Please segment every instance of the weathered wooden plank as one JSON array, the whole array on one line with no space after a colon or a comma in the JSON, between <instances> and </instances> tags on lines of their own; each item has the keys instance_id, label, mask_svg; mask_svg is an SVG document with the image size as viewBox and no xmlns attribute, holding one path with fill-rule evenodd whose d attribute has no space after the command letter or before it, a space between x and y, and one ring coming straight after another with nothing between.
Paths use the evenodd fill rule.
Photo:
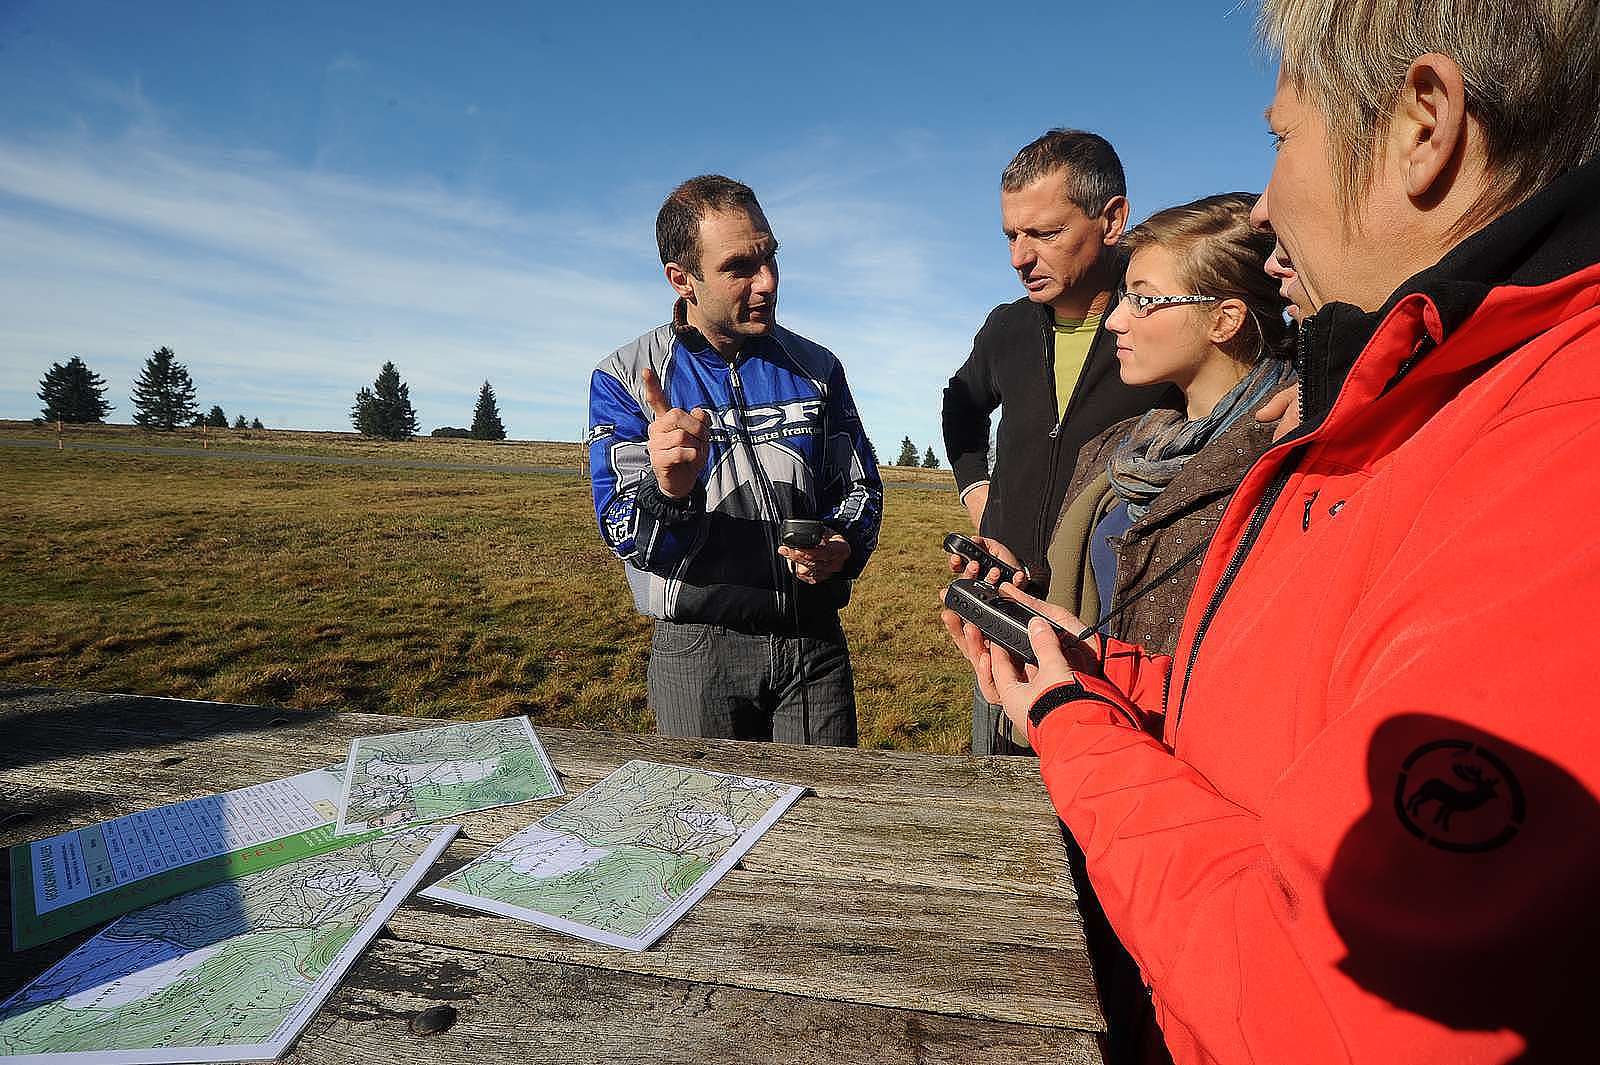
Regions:
<instances>
[{"instance_id":1,"label":"weathered wooden plank","mask_svg":"<svg viewBox=\"0 0 1600 1065\"><path fill-rule=\"evenodd\" d=\"M881 876L882 854L891 849L897 856L897 874L927 884L985 884L1013 891L1044 883L1067 886L1055 820L1033 766L1024 760L918 756L556 730L540 730L570 792L586 787L631 757L646 757L793 781L815 789L746 861L754 869L773 859L779 874L815 856L840 875ZM0 756L0 776L36 787L91 788L109 797L120 791L137 803L122 812L233 788L338 761L353 737L426 724L412 719L344 714L303 723L290 711L131 697L6 698L0 688L0 729L19 740L10 757ZM465 829L474 838L504 838L558 803L554 801L473 815ZM15 843L72 826L63 822L54 826L29 825L25 831L0 829L0 843ZM973 763L996 763L993 773L975 778L966 774ZM251 728L224 729L219 723L255 722ZM930 773L924 762L931 760L945 772Z\"/></svg>"},{"instance_id":2,"label":"weathered wooden plank","mask_svg":"<svg viewBox=\"0 0 1600 1065\"><path fill-rule=\"evenodd\" d=\"M815 993L824 985L830 997L880 1006L1090 1030L1103 1027L1087 955L1070 947L1082 930L1053 900L1034 897L1006 900L991 894L891 888L852 890L848 885L818 883L785 899L735 871L650 951L621 953L517 921L418 898L390 919L390 932L405 940L524 958L596 965L612 969L795 994Z\"/></svg>"},{"instance_id":3,"label":"weathered wooden plank","mask_svg":"<svg viewBox=\"0 0 1600 1065\"><path fill-rule=\"evenodd\" d=\"M806 871L844 879L882 879L884 854L897 854L895 879L913 883L1024 891L1048 885L1064 886L1061 840L1054 821L976 802L936 803L894 795L886 789L872 798L808 795L792 808L745 859L745 867L783 876ZM0 833L0 845L19 843L163 803L184 800L272 776L223 779L235 757L232 750L213 741L201 749L189 749L180 765L165 766L148 762L138 770L121 755L69 772L63 767L32 766L0 774L0 779L74 798L55 811L44 809ZM472 814L461 819L467 839L494 843L517 831L566 800L556 799ZM587 785L569 774L572 793ZM307 768L303 759L293 769Z\"/></svg>"},{"instance_id":4,"label":"weathered wooden plank","mask_svg":"<svg viewBox=\"0 0 1600 1065\"><path fill-rule=\"evenodd\" d=\"M0 750L0 770L62 757L91 756L125 750L169 754L168 749L189 741L254 737L267 761L242 781L261 779L259 769L293 769L302 759L286 766L275 759L295 753L340 755L353 737L428 726L430 719L350 713L331 713L97 693L67 693L0 685L0 731L18 741ZM633 757L697 764L711 757L730 770L803 784L825 794L837 788L873 791L888 788L908 797L924 791L941 796L970 792L996 798L1011 794L1020 802L1042 797L1035 766L1029 759L981 758L688 739L543 727L537 730L547 749L573 772L598 776Z\"/></svg>"},{"instance_id":5,"label":"weathered wooden plank","mask_svg":"<svg viewBox=\"0 0 1600 1065\"><path fill-rule=\"evenodd\" d=\"M316 1018L287 1061L307 1065L366 1065L426 1060L444 1065L480 1065L487 1061L659 1065L717 1065L766 1061L808 1065L972 1065L1098 1064L1101 1059L1093 1034L1066 1028L999 1023L845 1004L813 996L776 994L573 965L499 957L380 938ZM408 1023L422 1008L446 1003L459 1012L454 1025L438 1036L415 1036Z\"/></svg>"},{"instance_id":6,"label":"weathered wooden plank","mask_svg":"<svg viewBox=\"0 0 1600 1065\"><path fill-rule=\"evenodd\" d=\"M651 951L626 953L519 922L413 896L390 920L389 933L410 942L525 959L566 963L776 992L814 995L825 986L828 997L873 1005L1094 1031L1103 1028L1086 954L1068 947L1082 934L1074 911L1061 909L1058 899L894 887L863 889L828 883L801 885L788 897L774 892L770 883L735 870ZM66 954L67 944L53 944L17 955L0 955L0 995L10 993Z\"/></svg>"}]
</instances>

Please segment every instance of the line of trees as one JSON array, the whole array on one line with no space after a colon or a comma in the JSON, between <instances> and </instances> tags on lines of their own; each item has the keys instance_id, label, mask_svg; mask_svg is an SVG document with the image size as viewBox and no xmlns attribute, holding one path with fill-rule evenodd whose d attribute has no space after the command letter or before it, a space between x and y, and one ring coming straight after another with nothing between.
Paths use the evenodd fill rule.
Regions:
<instances>
[{"instance_id":1,"label":"line of trees","mask_svg":"<svg viewBox=\"0 0 1600 1065\"><path fill-rule=\"evenodd\" d=\"M405 440L417 434L418 421L409 397L409 388L402 380L394 363L386 360L372 386L361 388L356 394L350 417L354 426L363 435L389 440ZM434 430L431 436L487 440L505 440L507 434L498 409L497 399L491 384L486 380L480 388L470 429L462 429L446 426Z\"/></svg>"},{"instance_id":2,"label":"line of trees","mask_svg":"<svg viewBox=\"0 0 1600 1065\"><path fill-rule=\"evenodd\" d=\"M177 361L173 350L164 346L155 350L147 359L131 391L135 425L165 431L181 426L229 427L228 419L220 406L214 405L202 416L196 402L196 389L185 365ZM86 365L79 355L72 355L66 363L52 363L41 380L37 396L45 403L41 412L45 420L79 424L103 422L114 406L105 400L106 381ZM233 421L233 428L265 428L258 417L247 423L242 413Z\"/></svg>"},{"instance_id":3,"label":"line of trees","mask_svg":"<svg viewBox=\"0 0 1600 1065\"><path fill-rule=\"evenodd\" d=\"M903 467L919 467L933 469L939 468L941 463L931 447L927 447L919 463L916 447L910 437L906 435L902 442L900 453L895 465Z\"/></svg>"},{"instance_id":4,"label":"line of trees","mask_svg":"<svg viewBox=\"0 0 1600 1065\"><path fill-rule=\"evenodd\" d=\"M212 405L209 411L201 414L190 372L165 345L151 352L132 388L133 421L142 428L170 431L180 426L229 428L229 418L220 405ZM114 406L105 399L106 381L90 369L77 354L64 363L52 363L41 380L37 395L43 402L42 414L45 420L77 424L103 422ZM358 390L350 415L355 428L364 435L391 440L409 439L417 433L418 421L406 386L392 361L385 362L372 386ZM503 441L507 435L492 385L486 379L479 390L470 430L442 427L432 435ZM233 429L264 429L259 417L249 420L239 413L230 424Z\"/></svg>"}]
</instances>

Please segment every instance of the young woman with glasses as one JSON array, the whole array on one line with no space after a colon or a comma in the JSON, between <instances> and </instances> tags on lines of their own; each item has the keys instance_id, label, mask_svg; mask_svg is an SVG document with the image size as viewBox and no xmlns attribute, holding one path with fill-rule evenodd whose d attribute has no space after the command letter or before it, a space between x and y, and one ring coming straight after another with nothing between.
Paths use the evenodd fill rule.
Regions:
<instances>
[{"instance_id":1,"label":"young woman with glasses","mask_svg":"<svg viewBox=\"0 0 1600 1065\"><path fill-rule=\"evenodd\" d=\"M1250 465L1271 444L1272 428L1252 415L1289 383L1291 335L1276 281L1264 271L1275 238L1251 226L1249 215L1257 196L1230 192L1161 211L1129 232L1125 242L1129 260L1124 289L1105 326L1117 336L1121 378L1130 385L1172 383L1184 392L1185 411L1155 410L1111 427L1083 448L1048 553L1052 574L1051 601L1088 620L1100 619L1099 629L1161 653L1172 653L1203 550L1227 501Z\"/></svg>"}]
</instances>

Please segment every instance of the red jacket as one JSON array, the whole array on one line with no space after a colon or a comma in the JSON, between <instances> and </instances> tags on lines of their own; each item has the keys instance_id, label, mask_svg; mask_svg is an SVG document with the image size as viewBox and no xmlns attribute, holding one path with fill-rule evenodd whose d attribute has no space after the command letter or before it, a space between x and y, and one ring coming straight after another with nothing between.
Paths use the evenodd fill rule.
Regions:
<instances>
[{"instance_id":1,"label":"red jacket","mask_svg":"<svg viewBox=\"0 0 1600 1065\"><path fill-rule=\"evenodd\" d=\"M1600 947L1600 618L1600 164L1590 163L1476 235L1400 290L1377 316L1331 306L1308 323L1303 365L1308 423L1256 463L1231 502L1205 560L1174 659L1112 642L1104 676L1043 694L1030 732L1052 800L1084 850L1098 899L1150 984L1165 1037L1178 1063L1600 1061L1600 1037L1588 1033ZM1137 710L1150 732L1128 725L1126 709Z\"/></svg>"}]
</instances>

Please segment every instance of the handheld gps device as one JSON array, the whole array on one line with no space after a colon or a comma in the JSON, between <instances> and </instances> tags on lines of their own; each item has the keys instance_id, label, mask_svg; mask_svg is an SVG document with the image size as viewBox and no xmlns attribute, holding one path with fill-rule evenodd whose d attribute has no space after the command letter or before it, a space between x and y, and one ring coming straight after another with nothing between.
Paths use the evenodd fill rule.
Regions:
<instances>
[{"instance_id":1,"label":"handheld gps device","mask_svg":"<svg viewBox=\"0 0 1600 1065\"><path fill-rule=\"evenodd\" d=\"M1018 569L1004 562L969 538L961 534L953 532L947 535L943 543L944 550L948 553L958 555L970 562L977 562L980 567L978 579L987 583L987 576L992 569L1000 569L999 583L1008 583L1019 584L1019 578L1024 578Z\"/></svg>"}]
</instances>

